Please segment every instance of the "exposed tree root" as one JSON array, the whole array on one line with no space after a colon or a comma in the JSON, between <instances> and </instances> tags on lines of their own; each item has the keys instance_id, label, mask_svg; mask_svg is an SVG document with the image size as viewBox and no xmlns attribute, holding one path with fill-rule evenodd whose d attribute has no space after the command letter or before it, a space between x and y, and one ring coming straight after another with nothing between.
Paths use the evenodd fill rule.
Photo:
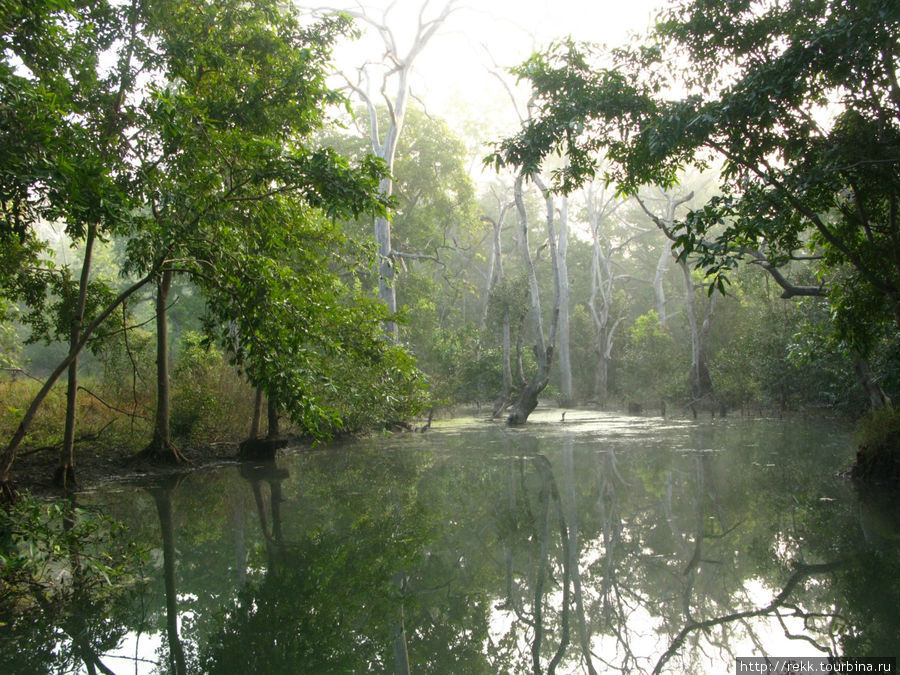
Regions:
<instances>
[{"instance_id":1,"label":"exposed tree root","mask_svg":"<svg viewBox=\"0 0 900 675\"><path fill-rule=\"evenodd\" d=\"M175 444L155 438L151 442L132 459L132 463L138 463L145 462L155 464L170 464L175 465L190 464L190 461Z\"/></svg>"},{"instance_id":2,"label":"exposed tree root","mask_svg":"<svg viewBox=\"0 0 900 675\"><path fill-rule=\"evenodd\" d=\"M76 477L74 466L72 464L58 465L54 473L53 484L64 491L67 491L78 484Z\"/></svg>"},{"instance_id":3,"label":"exposed tree root","mask_svg":"<svg viewBox=\"0 0 900 675\"><path fill-rule=\"evenodd\" d=\"M10 480L7 479L0 482L0 505L10 505L16 502L19 496L17 491Z\"/></svg>"},{"instance_id":4,"label":"exposed tree root","mask_svg":"<svg viewBox=\"0 0 900 675\"><path fill-rule=\"evenodd\" d=\"M288 439L278 438L249 438L240 443L238 455L239 459L274 459L277 450L285 447L288 443Z\"/></svg>"}]
</instances>

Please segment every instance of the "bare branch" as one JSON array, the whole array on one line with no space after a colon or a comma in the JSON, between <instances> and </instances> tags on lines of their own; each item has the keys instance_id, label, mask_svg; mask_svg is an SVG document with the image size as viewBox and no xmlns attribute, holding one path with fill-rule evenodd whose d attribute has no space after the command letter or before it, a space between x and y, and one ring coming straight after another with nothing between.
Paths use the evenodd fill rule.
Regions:
<instances>
[{"instance_id":1,"label":"bare branch","mask_svg":"<svg viewBox=\"0 0 900 675\"><path fill-rule=\"evenodd\" d=\"M792 283L782 274L778 267L767 260L763 252L759 250L752 250L747 252L754 257L753 264L756 264L768 272L773 279L783 290L781 298L786 299L794 297L823 297L827 295L827 290L823 283L818 286L799 286Z\"/></svg>"}]
</instances>

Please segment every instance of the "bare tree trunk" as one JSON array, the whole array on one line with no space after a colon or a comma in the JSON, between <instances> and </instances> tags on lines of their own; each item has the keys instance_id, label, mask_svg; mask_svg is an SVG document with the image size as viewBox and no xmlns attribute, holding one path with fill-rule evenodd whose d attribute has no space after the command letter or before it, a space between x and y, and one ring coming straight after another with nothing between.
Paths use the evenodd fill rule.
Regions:
<instances>
[{"instance_id":1,"label":"bare tree trunk","mask_svg":"<svg viewBox=\"0 0 900 675\"><path fill-rule=\"evenodd\" d=\"M75 473L74 442L77 412L78 368L77 354L68 367L65 426L63 444L54 479L55 484L65 490L76 483ZM82 269L80 276L78 295L70 332L70 352L75 350L81 338L92 259L93 248L96 237L96 225L90 224L87 229Z\"/></svg>"},{"instance_id":2,"label":"bare tree trunk","mask_svg":"<svg viewBox=\"0 0 900 675\"><path fill-rule=\"evenodd\" d=\"M573 402L573 387L570 348L570 334L569 313L570 291L567 267L568 222L568 197L563 197L561 203L559 222L557 253L557 265L559 284L559 332L558 336L559 346L560 390L561 397L560 404L567 407Z\"/></svg>"},{"instance_id":3,"label":"bare tree trunk","mask_svg":"<svg viewBox=\"0 0 900 675\"><path fill-rule=\"evenodd\" d=\"M605 406L608 398L608 376L615 331L623 317L613 320L613 287L614 279L611 263L613 252L612 242L602 234L601 229L606 218L619 206L613 197L599 203L592 188L588 188L587 195L588 220L591 228L592 238L591 294L588 306L595 330L594 347L598 359L595 374L593 398L601 406Z\"/></svg>"},{"instance_id":4,"label":"bare tree trunk","mask_svg":"<svg viewBox=\"0 0 900 675\"><path fill-rule=\"evenodd\" d=\"M501 239L502 225L509 207L509 203L500 207L498 218L494 220L485 216L482 219L492 224L492 248L485 293L480 325L483 329L486 324L491 294L496 284L504 279L504 274L502 256L502 243Z\"/></svg>"},{"instance_id":5,"label":"bare tree trunk","mask_svg":"<svg viewBox=\"0 0 900 675\"><path fill-rule=\"evenodd\" d=\"M668 316L665 291L663 283L668 264L672 257L671 245L667 240L663 246L658 259L653 281L654 303L660 324L665 325L668 320Z\"/></svg>"},{"instance_id":6,"label":"bare tree trunk","mask_svg":"<svg viewBox=\"0 0 900 675\"><path fill-rule=\"evenodd\" d=\"M161 259L147 275L120 293L114 301L88 326L82 331L79 343L70 349L69 353L50 375L25 412L16 431L0 457L0 500L9 500L14 497L10 480L10 471L17 456L18 449L28 432L38 410L61 375L77 357L92 334L107 318L135 292L148 283L157 273L158 268L162 263Z\"/></svg>"},{"instance_id":7,"label":"bare tree trunk","mask_svg":"<svg viewBox=\"0 0 900 675\"><path fill-rule=\"evenodd\" d=\"M170 268L162 272L157 284L156 311L157 345L157 356L156 360L157 370L157 402L155 415L153 436L148 446L140 453L139 457L155 461L182 463L187 461L183 454L171 441L170 427L171 407L169 367L168 323L167 318L168 300L174 273Z\"/></svg>"},{"instance_id":8,"label":"bare tree trunk","mask_svg":"<svg viewBox=\"0 0 900 675\"><path fill-rule=\"evenodd\" d=\"M362 78L368 83L369 75L364 66L360 71L360 82L354 83L347 82L366 104L369 114L369 131L374 153L386 162L389 177L382 179L379 187L383 196L391 196L393 184L391 176L397 145L403 126L409 98L409 76L415 60L452 11L455 0L449 0L436 19L426 21L424 17L425 3L419 15L417 30L411 46L405 56L400 55L396 39L387 21L388 8L379 20L372 18L365 10L347 12L352 16L373 26L382 38L385 46L384 59L392 64L390 71L383 78L380 95L387 103L389 118L387 127L382 135L378 120L375 98L362 84ZM379 256L379 295L392 315L397 310L393 255L390 220L379 216L374 223L374 234ZM386 321L384 325L385 333L394 340L398 339L398 327L394 321ZM387 94L388 78L395 75L397 79L393 97Z\"/></svg>"},{"instance_id":9,"label":"bare tree trunk","mask_svg":"<svg viewBox=\"0 0 900 675\"><path fill-rule=\"evenodd\" d=\"M547 227L554 284L554 302L548 341L544 339L539 289L528 241L528 223L523 194L524 175L519 175L515 181L515 200L521 223L521 243L529 284L532 307L531 311L535 326L536 342L534 349L537 365L537 370L530 380L525 384L507 419L508 425L523 425L538 403L538 397L548 383L555 345L559 314L559 272L557 266L556 238L555 234L553 201L552 194L544 189L545 200L547 208Z\"/></svg>"},{"instance_id":10,"label":"bare tree trunk","mask_svg":"<svg viewBox=\"0 0 900 675\"><path fill-rule=\"evenodd\" d=\"M511 348L511 331L509 310L504 311L502 330L502 360L503 380L502 389L494 406L492 414L492 418L496 418L501 413L508 403L512 389Z\"/></svg>"},{"instance_id":11,"label":"bare tree trunk","mask_svg":"<svg viewBox=\"0 0 900 675\"><path fill-rule=\"evenodd\" d=\"M702 322L698 322L694 284L686 261L680 259L679 263L684 277L685 299L690 330L692 351L690 374L690 383L692 399L698 401L712 398L713 386L708 367L708 336L716 297L711 295ZM694 198L693 191L678 199L670 193L661 191L665 202L665 214L662 219L649 210L642 199L638 197L637 202L669 240L674 240L673 229L676 209Z\"/></svg>"},{"instance_id":12,"label":"bare tree trunk","mask_svg":"<svg viewBox=\"0 0 900 675\"><path fill-rule=\"evenodd\" d=\"M683 272L685 287L685 300L691 337L691 349L690 381L692 400L697 401L708 399L713 395L713 387L708 367L708 335L715 296L710 296L706 314L703 320L702 325L698 324L695 294L695 290L690 270L686 262L682 261L679 264Z\"/></svg>"}]
</instances>

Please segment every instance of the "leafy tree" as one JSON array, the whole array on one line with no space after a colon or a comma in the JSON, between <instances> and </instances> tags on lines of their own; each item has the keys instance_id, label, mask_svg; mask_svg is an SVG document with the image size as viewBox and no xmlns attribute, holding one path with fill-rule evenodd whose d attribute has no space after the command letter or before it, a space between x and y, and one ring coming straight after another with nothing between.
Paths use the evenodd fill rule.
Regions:
<instances>
[{"instance_id":1,"label":"leafy tree","mask_svg":"<svg viewBox=\"0 0 900 675\"><path fill-rule=\"evenodd\" d=\"M653 34L642 44L614 51L615 68L601 67L596 49L569 41L555 44L533 56L515 71L534 85L535 113L517 135L502 142L489 159L498 166L512 165L530 174L552 153L563 153L569 162L556 172L556 187L567 192L597 173L601 152L614 164L605 173L624 192L634 193L644 184L672 185L684 166L721 163L720 193L689 213L675 228L681 257L695 255L715 286L723 291L731 270L748 257L765 267L784 290L783 297L829 294L839 336L863 357L872 351L888 326L894 335L900 328L900 261L896 254L900 233L897 204L900 191L900 88L897 77L900 6L835 0L754 3L747 0L725 3L683 0L664 12ZM792 258L812 261L826 285L800 286L787 279L779 269ZM857 358L857 372L875 406L886 403L864 361Z\"/></svg>"},{"instance_id":2,"label":"leafy tree","mask_svg":"<svg viewBox=\"0 0 900 675\"><path fill-rule=\"evenodd\" d=\"M895 6L838 1L770 3L761 8L750 2L719 4L697 0L678 3L663 16L653 36L643 46L615 53L625 65L615 70L593 66L594 49L569 42L555 44L516 69L534 85L539 112L518 135L501 143L492 161L533 170L548 153L564 151L570 163L557 172L557 186L568 190L594 174L598 166L597 151L604 150L617 164L607 172L624 191L634 191L644 183L671 184L684 164L706 162L711 155L723 163L721 194L691 213L680 225L679 243L685 256L695 251L720 288L738 260L760 249L775 267L808 248L820 253L823 272L847 265L849 277L831 290L842 334L864 348L878 322L891 321L900 328L900 275L893 252L897 239L896 200L900 95L896 75L897 34L900 12ZM688 57L688 67L674 76L689 95L673 101L661 92L673 75L661 65L675 53Z\"/></svg>"},{"instance_id":3,"label":"leafy tree","mask_svg":"<svg viewBox=\"0 0 900 675\"><path fill-rule=\"evenodd\" d=\"M655 310L651 310L637 318L630 331L625 360L624 386L631 397L647 396L653 403L680 393L679 389L684 389L684 378L679 378L673 374L672 364L681 361L673 337L660 322Z\"/></svg>"},{"instance_id":4,"label":"leafy tree","mask_svg":"<svg viewBox=\"0 0 900 675\"><path fill-rule=\"evenodd\" d=\"M341 98L324 84L332 43L350 27L345 16L307 24L270 1L212 3L174 0L149 6L138 3L114 7L92 3L47 3L36 8L15 5L2 26L5 54L1 70L4 99L2 140L9 148L2 167L4 217L1 284L8 297L40 306L49 269L38 265L42 247L34 228L40 217L65 219L72 239L90 241L107 233L128 235L126 272L139 279L99 307L89 326L82 318L90 273L88 252L82 269L69 352L32 403L4 453L0 475L5 486L17 450L40 403L103 320L140 288L160 278L163 291L173 273L184 272L201 281L219 323L243 318L242 331L257 341L247 372L254 383L264 386L299 418L318 407L302 394L316 378L304 360L310 348L308 331L327 342L332 319L360 324L384 318L356 293L335 291L343 304L319 306L313 293L335 284L327 272L330 254L317 246L291 260L298 230L313 239L325 220L385 212L388 201L377 192L384 163L369 156L354 166L330 149L309 147L308 136L325 122L325 109ZM108 46L126 44L119 70L102 81L101 55ZM377 360L383 354L371 340L366 347L347 352ZM160 420L153 446L172 451ZM31 153L16 145L24 137L47 142ZM159 340L160 382L166 374L166 339ZM114 111L98 122L86 111L110 109ZM393 363L412 379L409 364ZM291 291L290 282L313 280ZM293 322L289 328L273 323L278 320ZM340 238L332 229L323 240ZM238 361L250 353L238 350Z\"/></svg>"}]
</instances>

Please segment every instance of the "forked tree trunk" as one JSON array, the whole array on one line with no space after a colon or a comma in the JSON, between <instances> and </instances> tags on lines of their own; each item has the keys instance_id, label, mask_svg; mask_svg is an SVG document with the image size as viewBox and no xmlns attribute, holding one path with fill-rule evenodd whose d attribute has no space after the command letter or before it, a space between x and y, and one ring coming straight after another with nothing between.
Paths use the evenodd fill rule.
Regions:
<instances>
[{"instance_id":1,"label":"forked tree trunk","mask_svg":"<svg viewBox=\"0 0 900 675\"><path fill-rule=\"evenodd\" d=\"M537 369L531 379L525 383L507 419L509 425L521 425L526 423L528 418L538 404L538 396L548 384L555 345L559 314L560 295L559 290L559 272L557 264L556 238L554 224L554 211L552 195L547 190L543 190L547 211L546 222L554 284L554 302L548 341L544 339L539 289L528 241L528 223L523 194L524 175L519 175L515 181L515 199L522 229L521 243L529 284L536 341L534 348Z\"/></svg>"},{"instance_id":2,"label":"forked tree trunk","mask_svg":"<svg viewBox=\"0 0 900 675\"><path fill-rule=\"evenodd\" d=\"M592 238L591 291L588 307L594 327L594 348L597 355L597 363L594 382L593 398L601 408L606 405L608 397L609 368L616 329L624 317L613 320L613 295L614 277L611 261L615 250L610 237L603 232L603 226L621 203L613 197L605 197L602 193L597 195L592 185L587 191L587 212Z\"/></svg>"},{"instance_id":3,"label":"forked tree trunk","mask_svg":"<svg viewBox=\"0 0 900 675\"><path fill-rule=\"evenodd\" d=\"M262 397L262 389L257 389L253 418L248 438L241 442L239 446L239 458L255 460L264 459L274 459L278 450L286 446L288 441L282 437L281 432L277 401L270 392L267 396L267 433L265 438L259 438Z\"/></svg>"},{"instance_id":4,"label":"forked tree trunk","mask_svg":"<svg viewBox=\"0 0 900 675\"><path fill-rule=\"evenodd\" d=\"M392 68L384 78L380 91L380 97L386 100L389 117L387 128L383 130L379 126L375 98L360 84L348 83L364 102L368 109L370 121L370 138L375 155L384 160L389 174L379 184L380 191L386 197L391 195L393 184L392 174L397 145L403 126L409 98L409 76L416 59L452 11L455 0L449 0L437 18L428 21L424 20L424 5L419 15L417 29L411 46L405 56L399 53L396 40L392 30L387 24L388 7L380 21L374 19L364 10L359 11L351 10L348 14L373 26L384 41L385 51L383 59L391 62ZM394 267L390 220L384 217L377 217L374 223L374 236L378 251L379 265L379 294L392 316L397 310ZM393 341L398 339L397 323L390 320L384 323L385 332ZM393 96L389 97L387 93L389 76L397 76L397 82ZM360 71L360 80L369 78L363 67Z\"/></svg>"}]
</instances>

